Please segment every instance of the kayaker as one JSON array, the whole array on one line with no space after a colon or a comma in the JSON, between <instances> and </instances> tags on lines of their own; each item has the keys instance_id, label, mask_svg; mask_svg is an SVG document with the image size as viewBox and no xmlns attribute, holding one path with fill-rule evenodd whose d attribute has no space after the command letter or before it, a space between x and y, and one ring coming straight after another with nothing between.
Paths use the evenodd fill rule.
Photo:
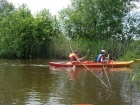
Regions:
<instances>
[{"instance_id":1,"label":"kayaker","mask_svg":"<svg viewBox=\"0 0 140 105\"><path fill-rule=\"evenodd\" d=\"M85 58L86 57L79 58L78 55L78 51L76 49L73 54L72 52L69 56L70 60L70 61L72 64L76 62L78 62L78 59L80 61L81 60Z\"/></svg>"},{"instance_id":2,"label":"kayaker","mask_svg":"<svg viewBox=\"0 0 140 105\"><path fill-rule=\"evenodd\" d=\"M96 61L99 62L107 62L108 60L106 56L105 58L106 51L105 50L101 50L101 52L98 56Z\"/></svg>"},{"instance_id":3,"label":"kayaker","mask_svg":"<svg viewBox=\"0 0 140 105\"><path fill-rule=\"evenodd\" d=\"M69 56L70 60L70 61L73 65L73 68L75 68L75 65L81 60L87 57L85 56L81 58L78 57L78 51L76 49L73 54L72 52Z\"/></svg>"}]
</instances>

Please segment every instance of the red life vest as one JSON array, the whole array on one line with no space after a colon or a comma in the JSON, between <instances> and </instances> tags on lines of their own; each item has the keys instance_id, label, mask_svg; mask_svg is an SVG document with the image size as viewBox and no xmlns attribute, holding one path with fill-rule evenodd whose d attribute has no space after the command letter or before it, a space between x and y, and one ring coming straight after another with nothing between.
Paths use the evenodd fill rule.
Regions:
<instances>
[{"instance_id":1,"label":"red life vest","mask_svg":"<svg viewBox=\"0 0 140 105\"><path fill-rule=\"evenodd\" d=\"M69 56L69 57L72 61L76 61L78 58L78 57L75 53L71 53Z\"/></svg>"}]
</instances>

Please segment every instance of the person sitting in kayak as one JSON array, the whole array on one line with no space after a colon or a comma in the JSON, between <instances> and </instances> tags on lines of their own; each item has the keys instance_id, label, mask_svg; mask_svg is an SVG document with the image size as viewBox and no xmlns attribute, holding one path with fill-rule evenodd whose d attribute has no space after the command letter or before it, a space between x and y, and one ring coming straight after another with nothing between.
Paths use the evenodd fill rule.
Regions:
<instances>
[{"instance_id":1,"label":"person sitting in kayak","mask_svg":"<svg viewBox=\"0 0 140 105\"><path fill-rule=\"evenodd\" d=\"M85 56L81 58L78 57L78 51L76 51L78 50L74 51L74 53L72 53L69 55L70 61L72 64L78 63L79 61L87 57Z\"/></svg>"},{"instance_id":2,"label":"person sitting in kayak","mask_svg":"<svg viewBox=\"0 0 140 105\"><path fill-rule=\"evenodd\" d=\"M101 50L101 52L98 56L96 61L99 62L107 62L109 59L109 54L108 57L105 57L106 51L105 50Z\"/></svg>"}]
</instances>

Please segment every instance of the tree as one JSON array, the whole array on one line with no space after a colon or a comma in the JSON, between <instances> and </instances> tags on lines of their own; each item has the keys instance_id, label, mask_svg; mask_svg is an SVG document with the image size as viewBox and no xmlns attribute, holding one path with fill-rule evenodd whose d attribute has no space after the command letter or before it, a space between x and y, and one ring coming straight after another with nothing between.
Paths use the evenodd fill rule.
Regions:
<instances>
[{"instance_id":1,"label":"tree","mask_svg":"<svg viewBox=\"0 0 140 105\"><path fill-rule=\"evenodd\" d=\"M130 2L129 0L116 0L118 1L110 0L72 0L72 5L64 9L60 12L60 18L63 23L63 27L64 25L66 35L70 37L70 38L74 38L78 37L93 40L98 40L102 39L104 40L110 38L117 38L121 39L122 35L119 34L123 34L122 29L123 31L123 17L128 13L130 9L129 8L131 7Z\"/></svg>"},{"instance_id":2,"label":"tree","mask_svg":"<svg viewBox=\"0 0 140 105\"><path fill-rule=\"evenodd\" d=\"M14 9L14 5L11 3L7 2L7 0L0 0L0 18L3 19L1 18L11 13Z\"/></svg>"},{"instance_id":3,"label":"tree","mask_svg":"<svg viewBox=\"0 0 140 105\"><path fill-rule=\"evenodd\" d=\"M57 23L57 20L52 16L51 15L48 10L45 9L41 11L35 16L32 15L30 10L29 10L25 4L24 4L10 14L5 16L2 20L0 26L2 30L1 32L0 49L1 50L0 55L1 56L5 58L35 58L42 57L42 58L46 57L46 59L49 55L47 54L49 53L50 41L55 37L60 34L59 28L58 27L56 23Z\"/></svg>"}]
</instances>

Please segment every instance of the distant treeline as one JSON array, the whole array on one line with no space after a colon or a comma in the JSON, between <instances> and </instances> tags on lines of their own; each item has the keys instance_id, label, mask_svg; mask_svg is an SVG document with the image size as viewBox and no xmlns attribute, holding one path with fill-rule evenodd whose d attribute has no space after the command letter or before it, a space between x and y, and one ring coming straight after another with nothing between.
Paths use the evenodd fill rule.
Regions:
<instances>
[{"instance_id":1,"label":"distant treeline","mask_svg":"<svg viewBox=\"0 0 140 105\"><path fill-rule=\"evenodd\" d=\"M139 47L140 40L134 40L139 38L140 30L134 25L136 20L128 15L135 6L130 0L115 0L117 1L111 0L72 0L71 5L64 9L60 11L58 16L52 16L48 9L44 9L33 15L30 11L25 4L22 5L17 8L11 3L6 0L0 0L0 57L3 58L63 58L68 58L68 54L75 50L75 49L79 50L80 56L87 54L90 55L87 57L94 59L100 51L101 49L105 49L109 53L111 54L111 59L134 59L140 57L139 52L140 54L140 45Z\"/></svg>"}]
</instances>

